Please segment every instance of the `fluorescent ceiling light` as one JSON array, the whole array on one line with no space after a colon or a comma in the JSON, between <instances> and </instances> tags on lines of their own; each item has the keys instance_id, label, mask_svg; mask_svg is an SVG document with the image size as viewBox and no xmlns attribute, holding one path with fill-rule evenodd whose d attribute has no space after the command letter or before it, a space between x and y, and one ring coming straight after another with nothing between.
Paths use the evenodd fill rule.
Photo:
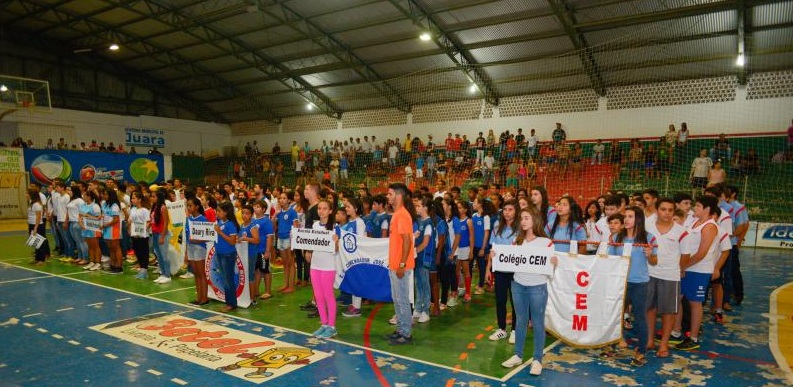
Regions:
<instances>
[{"instance_id":1,"label":"fluorescent ceiling light","mask_svg":"<svg viewBox=\"0 0 793 387\"><path fill-rule=\"evenodd\" d=\"M424 32L419 36L420 40L425 41L430 41L432 37L431 36L428 32Z\"/></svg>"},{"instance_id":2,"label":"fluorescent ceiling light","mask_svg":"<svg viewBox=\"0 0 793 387\"><path fill-rule=\"evenodd\" d=\"M7 86L3 84L4 85L0 85L0 92L6 92L8 91L8 87Z\"/></svg>"},{"instance_id":3,"label":"fluorescent ceiling light","mask_svg":"<svg viewBox=\"0 0 793 387\"><path fill-rule=\"evenodd\" d=\"M109 46L109 50L113 51L117 51L120 48L118 44L117 44L114 43Z\"/></svg>"},{"instance_id":4,"label":"fluorescent ceiling light","mask_svg":"<svg viewBox=\"0 0 793 387\"><path fill-rule=\"evenodd\" d=\"M736 60L736 65L740 67L743 67L745 64L745 56L742 52L741 54L739 54Z\"/></svg>"}]
</instances>

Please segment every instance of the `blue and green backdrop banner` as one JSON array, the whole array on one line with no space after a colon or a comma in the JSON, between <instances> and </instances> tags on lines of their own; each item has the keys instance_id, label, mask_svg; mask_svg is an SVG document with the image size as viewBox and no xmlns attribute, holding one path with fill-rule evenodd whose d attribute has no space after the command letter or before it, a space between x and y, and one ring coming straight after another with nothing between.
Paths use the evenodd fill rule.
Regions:
<instances>
[{"instance_id":1,"label":"blue and green backdrop banner","mask_svg":"<svg viewBox=\"0 0 793 387\"><path fill-rule=\"evenodd\" d=\"M24 149L24 161L25 169L30 172L30 179L45 185L51 184L54 179L59 178L65 181L84 181L113 179L119 181L152 183L164 179L164 159L162 155L129 154L98 152L53 150L47 149Z\"/></svg>"}]
</instances>

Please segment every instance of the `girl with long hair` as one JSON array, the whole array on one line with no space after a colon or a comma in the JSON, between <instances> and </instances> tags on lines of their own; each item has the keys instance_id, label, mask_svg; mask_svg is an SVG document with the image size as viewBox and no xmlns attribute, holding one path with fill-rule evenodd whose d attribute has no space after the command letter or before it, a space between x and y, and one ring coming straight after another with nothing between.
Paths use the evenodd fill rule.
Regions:
<instances>
[{"instance_id":1,"label":"girl with long hair","mask_svg":"<svg viewBox=\"0 0 793 387\"><path fill-rule=\"evenodd\" d=\"M89 263L82 268L93 271L101 269L101 252L98 239L101 235L101 229L98 228L94 229L88 229L87 221L91 221L95 222L101 219L101 207L96 203L98 199L98 195L92 190L87 190L82 194L85 204L81 207L79 219L83 237L89 250Z\"/></svg>"},{"instance_id":2,"label":"girl with long hair","mask_svg":"<svg viewBox=\"0 0 793 387\"><path fill-rule=\"evenodd\" d=\"M450 296L450 289L454 289L454 294L456 294L456 267L457 255L459 251L460 236L460 230L459 209L451 198L444 198L442 203L446 222L448 227L448 238L447 242L450 248L450 253L441 268L441 302L440 307L443 311L447 306L452 307L457 305L456 297Z\"/></svg>"},{"instance_id":3,"label":"girl with long hair","mask_svg":"<svg viewBox=\"0 0 793 387\"><path fill-rule=\"evenodd\" d=\"M80 208L85 204L78 186L70 186L71 194L71 200L67 205L67 219L69 226L69 232L76 245L77 251L77 256L72 262L80 265L84 265L88 263L89 256L88 251L88 247L84 239L83 239L79 221L80 212Z\"/></svg>"},{"instance_id":4,"label":"girl with long hair","mask_svg":"<svg viewBox=\"0 0 793 387\"><path fill-rule=\"evenodd\" d=\"M295 259L291 245L291 230L299 224L298 213L293 205L293 201L295 194L291 192L282 192L278 199L280 209L275 216L277 238L276 243L276 247L281 257L284 274L284 284L278 291L284 293L292 293L295 289Z\"/></svg>"},{"instance_id":5,"label":"girl with long hair","mask_svg":"<svg viewBox=\"0 0 793 387\"><path fill-rule=\"evenodd\" d=\"M416 299L414 315L419 323L424 323L430 321L430 303L432 299L432 284L430 278L431 272L436 272L435 261L436 240L437 236L435 222L433 218L433 203L432 199L428 197L422 198L414 198L413 201L419 219L417 223L417 231L420 237L415 239L416 247L416 265L414 270L416 283ZM437 289L437 280L435 286Z\"/></svg>"},{"instance_id":6,"label":"girl with long hair","mask_svg":"<svg viewBox=\"0 0 793 387\"><path fill-rule=\"evenodd\" d=\"M339 225L337 232L337 236L342 237L341 231L349 232L358 236L366 236L366 224L359 215L362 210L361 201L356 198L350 197L343 200L343 208L340 208L337 212L336 220ZM362 298L353 294L351 299L351 303L348 307L342 314L346 317L356 317L361 315Z\"/></svg>"},{"instance_id":7,"label":"girl with long hair","mask_svg":"<svg viewBox=\"0 0 793 387\"><path fill-rule=\"evenodd\" d=\"M587 252L591 254L596 252L598 248L598 244L601 240L600 233L597 228L597 224L601 219L601 207L597 200L593 200L587 204L584 211L585 223L585 227L587 235L587 242L593 242L587 244L586 247Z\"/></svg>"},{"instance_id":8,"label":"girl with long hair","mask_svg":"<svg viewBox=\"0 0 793 387\"><path fill-rule=\"evenodd\" d=\"M510 368L522 364L523 360L523 350L530 318L531 319L533 332L533 360L530 367L530 374L534 376L540 375L542 370L543 349L545 342L545 334L544 319L548 296L547 284L549 279L547 275L527 273L515 273L511 286L516 317L516 338L513 356L502 363L503 367ZM554 243L547 238L542 225L542 216L535 207L529 207L519 212L520 227L514 244L527 247L552 248ZM553 256L550 261L556 266L557 257Z\"/></svg>"},{"instance_id":9,"label":"girl with long hair","mask_svg":"<svg viewBox=\"0 0 793 387\"><path fill-rule=\"evenodd\" d=\"M541 185L533 186L530 192L531 203L538 209L542 218L544 226L554 221L556 216L556 209L550 205L549 197L546 188Z\"/></svg>"},{"instance_id":10,"label":"girl with long hair","mask_svg":"<svg viewBox=\"0 0 793 387\"><path fill-rule=\"evenodd\" d=\"M237 306L235 279L235 269L237 258L236 246L237 238L241 228L234 214L234 208L231 202L225 201L220 204L217 211L217 215L218 219L215 225L215 229L218 237L215 247L215 256L218 261L223 280L223 288L225 303L226 305L220 311L227 312L235 310Z\"/></svg>"},{"instance_id":11,"label":"girl with long hair","mask_svg":"<svg viewBox=\"0 0 793 387\"><path fill-rule=\"evenodd\" d=\"M484 294L485 273L485 269L487 257L490 251L491 217L496 215L492 203L477 197L473 202L473 207L474 213L472 217L474 241L473 253L474 257L470 262L469 271L472 271L475 263L479 269L479 282L473 294Z\"/></svg>"},{"instance_id":12,"label":"girl with long hair","mask_svg":"<svg viewBox=\"0 0 793 387\"><path fill-rule=\"evenodd\" d=\"M475 240L473 223L469 216L470 214L470 208L467 202L459 199L455 203L458 209L460 224L460 240L458 246L457 260L455 267L455 277L459 279L461 273L465 289L465 294L462 302L470 302L471 298L471 276L469 263L473 260L474 251L473 249ZM457 297L457 292L459 285L451 290L456 299Z\"/></svg>"},{"instance_id":13,"label":"girl with long hair","mask_svg":"<svg viewBox=\"0 0 793 387\"><path fill-rule=\"evenodd\" d=\"M44 208L39 195L39 191L35 189L28 189L26 193L28 204L27 218L28 222L28 232L30 235L37 234L42 236L46 236L43 218ZM49 252L49 245L47 239L35 250L35 265L40 266L44 265L47 255Z\"/></svg>"},{"instance_id":14,"label":"girl with long hair","mask_svg":"<svg viewBox=\"0 0 793 387\"><path fill-rule=\"evenodd\" d=\"M550 236L553 241L556 251L570 252L570 240L585 242L587 238L580 208L573 198L569 197L563 197L557 202L556 209L556 215L552 222L547 223L545 227L546 234ZM572 253L586 254L586 247L585 243L580 243L576 252Z\"/></svg>"},{"instance_id":15,"label":"girl with long hair","mask_svg":"<svg viewBox=\"0 0 793 387\"><path fill-rule=\"evenodd\" d=\"M335 325L336 321L337 308L333 285L336 274L335 262L338 251L338 244L336 244L336 252L310 251L307 257L311 266L311 282L321 325L312 335L319 338L331 338L337 334ZM319 219L312 224L312 229L319 230L333 230L335 216L331 202L322 198L317 205ZM334 234L334 239L338 242L338 236Z\"/></svg>"},{"instance_id":16,"label":"girl with long hair","mask_svg":"<svg viewBox=\"0 0 793 387\"><path fill-rule=\"evenodd\" d=\"M167 257L168 247L168 241L170 238L168 227L170 223L169 216L165 202L166 198L166 193L164 189L156 189L150 197L151 209L151 241L154 253L157 258L160 275L154 282L160 284L166 284L171 282L171 270L169 261Z\"/></svg>"},{"instance_id":17,"label":"girl with long hair","mask_svg":"<svg viewBox=\"0 0 793 387\"><path fill-rule=\"evenodd\" d=\"M509 336L506 331L506 318L507 314L506 310L506 306L511 290L511 284L513 280L513 273L501 272L492 272L492 265L493 253L492 250L488 256L486 271L486 281L489 283L495 282L496 304L496 309L498 329L488 337L492 341L502 340L509 337L509 342L515 343L515 312L514 301L512 304L512 318L510 322L511 328ZM491 237L491 247L494 245L511 245L515 242L520 223L516 215L518 208L516 201L507 201L504 205L498 221L494 226Z\"/></svg>"},{"instance_id":18,"label":"girl with long hair","mask_svg":"<svg viewBox=\"0 0 793 387\"><path fill-rule=\"evenodd\" d=\"M131 194L132 209L130 211L128 226L133 250L137 259L138 269L137 279L148 279L149 247L149 231L151 218L149 209L145 205L145 199L140 192L136 191ZM189 226L187 229L189 234Z\"/></svg>"},{"instance_id":19,"label":"girl with long hair","mask_svg":"<svg viewBox=\"0 0 793 387\"><path fill-rule=\"evenodd\" d=\"M237 239L237 243L247 242L248 258L245 266L249 288L250 298L254 306L256 303L258 290L258 286L254 286L254 282L256 278L256 265L258 254L260 239L260 228L258 223L253 221L253 207L249 204L243 204L240 209L242 221L241 225L241 230Z\"/></svg>"}]
</instances>

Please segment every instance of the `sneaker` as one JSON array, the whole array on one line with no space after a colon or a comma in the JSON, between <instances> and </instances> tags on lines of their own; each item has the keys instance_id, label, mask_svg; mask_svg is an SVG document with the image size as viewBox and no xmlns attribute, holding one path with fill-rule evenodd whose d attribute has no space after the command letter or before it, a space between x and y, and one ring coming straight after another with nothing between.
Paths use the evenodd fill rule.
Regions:
<instances>
[{"instance_id":1,"label":"sneaker","mask_svg":"<svg viewBox=\"0 0 793 387\"><path fill-rule=\"evenodd\" d=\"M698 340L687 338L686 340L681 343L676 345L675 348L679 350L683 350L685 351L692 350L700 348L700 344Z\"/></svg>"},{"instance_id":2,"label":"sneaker","mask_svg":"<svg viewBox=\"0 0 793 387\"><path fill-rule=\"evenodd\" d=\"M171 282L172 281L170 277L160 276L153 282L160 284L166 284Z\"/></svg>"},{"instance_id":3,"label":"sneaker","mask_svg":"<svg viewBox=\"0 0 793 387\"><path fill-rule=\"evenodd\" d=\"M110 270L109 270L105 272L106 274L115 275L123 274L123 269L118 267L111 267Z\"/></svg>"},{"instance_id":4,"label":"sneaker","mask_svg":"<svg viewBox=\"0 0 793 387\"><path fill-rule=\"evenodd\" d=\"M541 375L542 369L542 364L538 361L534 360L531 364L530 370L529 374L533 376L537 376Z\"/></svg>"},{"instance_id":5,"label":"sneaker","mask_svg":"<svg viewBox=\"0 0 793 387\"><path fill-rule=\"evenodd\" d=\"M518 357L517 355L513 355L512 357L501 363L502 367L507 368L512 368L517 366L523 363L522 358Z\"/></svg>"},{"instance_id":6,"label":"sneaker","mask_svg":"<svg viewBox=\"0 0 793 387\"><path fill-rule=\"evenodd\" d=\"M481 287L477 287L474 292L475 295L479 295L484 294L484 289Z\"/></svg>"},{"instance_id":7,"label":"sneaker","mask_svg":"<svg viewBox=\"0 0 793 387\"><path fill-rule=\"evenodd\" d=\"M420 315L419 311L418 310L414 310L412 316L413 319L418 319Z\"/></svg>"},{"instance_id":8,"label":"sneaker","mask_svg":"<svg viewBox=\"0 0 793 387\"><path fill-rule=\"evenodd\" d=\"M457 305L457 297L450 296L446 305L449 307L453 307Z\"/></svg>"},{"instance_id":9,"label":"sneaker","mask_svg":"<svg viewBox=\"0 0 793 387\"><path fill-rule=\"evenodd\" d=\"M94 263L94 265L88 270L93 271L97 271L101 269L102 268L102 264L98 263Z\"/></svg>"},{"instance_id":10,"label":"sneaker","mask_svg":"<svg viewBox=\"0 0 793 387\"><path fill-rule=\"evenodd\" d=\"M101 261L102 263L106 263L110 262L110 257L108 256L101 256Z\"/></svg>"},{"instance_id":11,"label":"sneaker","mask_svg":"<svg viewBox=\"0 0 793 387\"><path fill-rule=\"evenodd\" d=\"M723 313L716 312L713 316L712 321L717 324L724 324L724 318Z\"/></svg>"},{"instance_id":12,"label":"sneaker","mask_svg":"<svg viewBox=\"0 0 793 387\"><path fill-rule=\"evenodd\" d=\"M513 330L512 329L509 335L509 339L508 340L509 344L515 344L515 331Z\"/></svg>"},{"instance_id":13,"label":"sneaker","mask_svg":"<svg viewBox=\"0 0 793 387\"><path fill-rule=\"evenodd\" d=\"M668 342L669 344L676 345L681 343L685 340L684 339L682 335L678 335L676 336L672 334L671 333Z\"/></svg>"},{"instance_id":14,"label":"sneaker","mask_svg":"<svg viewBox=\"0 0 793 387\"><path fill-rule=\"evenodd\" d=\"M322 335L328 327L329 326L323 325L311 334L313 335L311 336L318 338L322 337Z\"/></svg>"},{"instance_id":15,"label":"sneaker","mask_svg":"<svg viewBox=\"0 0 793 387\"><path fill-rule=\"evenodd\" d=\"M136 279L147 279L148 277L148 272L145 270L140 270L135 276Z\"/></svg>"},{"instance_id":16,"label":"sneaker","mask_svg":"<svg viewBox=\"0 0 793 387\"><path fill-rule=\"evenodd\" d=\"M398 320L396 315L393 316L393 317L389 319L389 324L393 325L397 325L398 324Z\"/></svg>"},{"instance_id":17,"label":"sneaker","mask_svg":"<svg viewBox=\"0 0 793 387\"><path fill-rule=\"evenodd\" d=\"M384 339L389 340L389 341L396 338L400 336L400 334L398 331L394 331L394 332L390 334L384 335Z\"/></svg>"},{"instance_id":18,"label":"sneaker","mask_svg":"<svg viewBox=\"0 0 793 387\"><path fill-rule=\"evenodd\" d=\"M305 311L310 311L315 310L317 309L316 305L310 301L305 304L300 305L299 308L300 310Z\"/></svg>"},{"instance_id":19,"label":"sneaker","mask_svg":"<svg viewBox=\"0 0 793 387\"><path fill-rule=\"evenodd\" d=\"M505 330L501 329L499 329L489 336L489 340L494 341L496 341L504 339L508 336Z\"/></svg>"},{"instance_id":20,"label":"sneaker","mask_svg":"<svg viewBox=\"0 0 793 387\"><path fill-rule=\"evenodd\" d=\"M361 310L352 306L349 306L348 309L341 313L345 317L357 317L361 316Z\"/></svg>"},{"instance_id":21,"label":"sneaker","mask_svg":"<svg viewBox=\"0 0 793 387\"><path fill-rule=\"evenodd\" d=\"M430 321L430 316L425 312L421 312L417 320L420 323L425 323Z\"/></svg>"},{"instance_id":22,"label":"sneaker","mask_svg":"<svg viewBox=\"0 0 793 387\"><path fill-rule=\"evenodd\" d=\"M389 340L389 344L394 345L398 345L411 344L413 340L412 341L412 337L399 334L398 336Z\"/></svg>"},{"instance_id":23,"label":"sneaker","mask_svg":"<svg viewBox=\"0 0 793 387\"><path fill-rule=\"evenodd\" d=\"M337 331L335 327L330 326L326 326L325 330L317 337L328 339L333 337L337 335Z\"/></svg>"},{"instance_id":24,"label":"sneaker","mask_svg":"<svg viewBox=\"0 0 793 387\"><path fill-rule=\"evenodd\" d=\"M195 277L193 273L189 272L187 272L179 276L180 279L191 279Z\"/></svg>"},{"instance_id":25,"label":"sneaker","mask_svg":"<svg viewBox=\"0 0 793 387\"><path fill-rule=\"evenodd\" d=\"M92 262L90 263L89 263L83 266L83 270L90 270L92 269L94 264Z\"/></svg>"}]
</instances>

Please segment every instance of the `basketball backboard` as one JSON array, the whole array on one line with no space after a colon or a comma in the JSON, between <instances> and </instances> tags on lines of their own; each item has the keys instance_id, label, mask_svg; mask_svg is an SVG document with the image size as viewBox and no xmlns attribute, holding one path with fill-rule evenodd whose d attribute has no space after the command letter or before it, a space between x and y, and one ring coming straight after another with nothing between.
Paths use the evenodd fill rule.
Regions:
<instances>
[{"instance_id":1,"label":"basketball backboard","mask_svg":"<svg viewBox=\"0 0 793 387\"><path fill-rule=\"evenodd\" d=\"M0 74L0 110L10 110L12 109L25 110L36 112L50 112L52 107L51 104L49 84L48 81L13 76Z\"/></svg>"}]
</instances>

